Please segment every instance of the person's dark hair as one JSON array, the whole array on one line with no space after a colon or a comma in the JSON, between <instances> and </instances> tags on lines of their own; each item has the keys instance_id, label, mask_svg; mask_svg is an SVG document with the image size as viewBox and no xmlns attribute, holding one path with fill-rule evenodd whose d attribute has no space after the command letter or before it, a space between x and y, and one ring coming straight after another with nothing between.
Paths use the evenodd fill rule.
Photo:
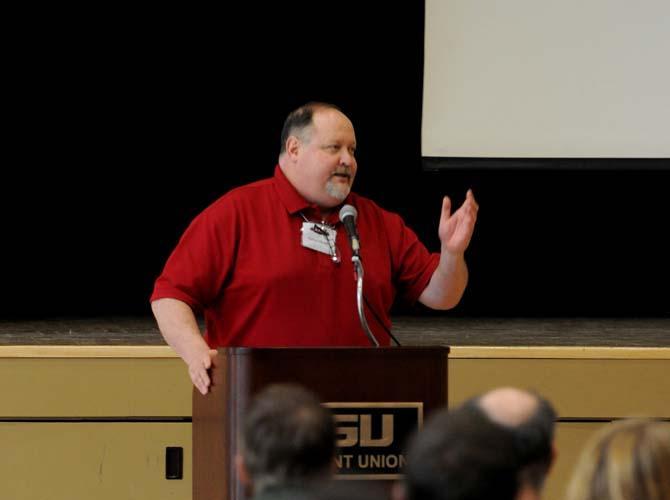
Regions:
<instances>
[{"instance_id":1,"label":"person's dark hair","mask_svg":"<svg viewBox=\"0 0 670 500\"><path fill-rule=\"evenodd\" d=\"M288 384L275 384L267 387L254 398L247 413L242 436L242 456L257 493L268 486L299 484L326 475L330 472L335 452L335 441L336 437L332 413L322 405L314 394L300 386Z\"/></svg>"},{"instance_id":2,"label":"person's dark hair","mask_svg":"<svg viewBox=\"0 0 670 500\"><path fill-rule=\"evenodd\" d=\"M311 489L305 498L309 500L388 500L387 492L383 487L378 484L370 484L370 481L362 481L330 480Z\"/></svg>"},{"instance_id":3,"label":"person's dark hair","mask_svg":"<svg viewBox=\"0 0 670 500\"><path fill-rule=\"evenodd\" d=\"M442 410L430 418L423 429L414 436L409 448L405 473L405 487L408 500L514 500L518 488L517 477L518 466L513 435L505 428L492 422L472 407L461 407L451 411Z\"/></svg>"},{"instance_id":4,"label":"person's dark hair","mask_svg":"<svg viewBox=\"0 0 670 500\"><path fill-rule=\"evenodd\" d=\"M280 140L280 155L286 151L286 142L289 136L293 135L298 136L304 139L304 134L307 128L312 125L314 113L319 110L326 109L332 109L341 111L338 107L330 103L318 102L310 102L303 105L290 113L285 120L282 130Z\"/></svg>"},{"instance_id":5,"label":"person's dark hair","mask_svg":"<svg viewBox=\"0 0 670 500\"><path fill-rule=\"evenodd\" d=\"M516 451L521 466L520 475L520 480L530 485L535 489L539 491L542 487L552 462L553 450L554 431L557 414L550 402L536 393L532 393L538 403L537 408L531 417L520 425L506 427L513 433ZM467 401L464 405L470 407L479 412L486 418L486 414L479 404L481 396Z\"/></svg>"}]
</instances>

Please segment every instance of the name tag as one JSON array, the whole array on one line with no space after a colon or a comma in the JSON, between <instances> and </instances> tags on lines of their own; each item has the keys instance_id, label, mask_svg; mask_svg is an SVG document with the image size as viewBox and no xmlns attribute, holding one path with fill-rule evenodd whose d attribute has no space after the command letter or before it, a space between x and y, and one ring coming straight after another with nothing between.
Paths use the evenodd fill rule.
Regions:
<instances>
[{"instance_id":1,"label":"name tag","mask_svg":"<svg viewBox=\"0 0 670 500\"><path fill-rule=\"evenodd\" d=\"M301 230L301 242L302 246L331 256L335 255L336 230L323 224L312 222L303 222Z\"/></svg>"}]
</instances>

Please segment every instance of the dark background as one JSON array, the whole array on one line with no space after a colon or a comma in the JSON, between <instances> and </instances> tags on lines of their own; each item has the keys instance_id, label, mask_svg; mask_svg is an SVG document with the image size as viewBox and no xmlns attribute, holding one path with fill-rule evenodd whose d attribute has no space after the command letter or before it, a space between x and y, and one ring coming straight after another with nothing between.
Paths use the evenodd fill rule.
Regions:
<instances>
[{"instance_id":1,"label":"dark background","mask_svg":"<svg viewBox=\"0 0 670 500\"><path fill-rule=\"evenodd\" d=\"M471 273L470 285L460 306L446 314L470 316L669 316L670 167L647 169L635 162L594 169L477 168L430 172L421 168L420 137L423 59L423 2L402 2L397 5L339 2L319 5L287 3L271 7L256 4L199 11L196 7L95 8L32 12L17 20L6 81L13 87L4 100L12 108L2 184L4 221L1 318L132 315L148 314L152 283L190 219L233 186L272 175L277 156L280 130L287 112L309 100L335 102L351 117L357 131L359 170L355 189L390 210L399 212L431 250L438 250L437 227L442 194L448 194L458 206L471 186L481 206L476 232L467 255ZM398 313L427 312L399 305Z\"/></svg>"}]
</instances>

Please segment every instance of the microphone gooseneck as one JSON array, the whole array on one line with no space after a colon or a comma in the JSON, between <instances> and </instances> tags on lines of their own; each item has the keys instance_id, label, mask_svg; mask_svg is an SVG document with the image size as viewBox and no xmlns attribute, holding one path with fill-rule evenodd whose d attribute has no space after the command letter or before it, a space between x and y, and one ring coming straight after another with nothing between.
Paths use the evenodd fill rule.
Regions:
<instances>
[{"instance_id":1,"label":"microphone gooseneck","mask_svg":"<svg viewBox=\"0 0 670 500\"><path fill-rule=\"evenodd\" d=\"M357 307L359 318L362 328L372 345L379 347L379 343L368 325L365 315L363 302L364 298L363 293L363 282L364 272L362 262L360 256L360 243L355 223L357 216L357 211L355 207L347 204L342 207L339 212L339 217L344 226L350 241L352 252L352 260L354 267L354 278L356 282L356 295Z\"/></svg>"}]
</instances>

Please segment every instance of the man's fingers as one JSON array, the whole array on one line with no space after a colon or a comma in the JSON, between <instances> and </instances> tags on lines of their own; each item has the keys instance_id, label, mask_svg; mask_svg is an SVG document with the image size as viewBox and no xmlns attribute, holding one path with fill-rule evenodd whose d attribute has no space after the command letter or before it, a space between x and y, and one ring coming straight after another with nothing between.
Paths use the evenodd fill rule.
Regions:
<instances>
[{"instance_id":1,"label":"man's fingers","mask_svg":"<svg viewBox=\"0 0 670 500\"><path fill-rule=\"evenodd\" d=\"M203 395L207 394L210 383L209 382L209 378L205 372L200 372L194 382L198 389Z\"/></svg>"},{"instance_id":2,"label":"man's fingers","mask_svg":"<svg viewBox=\"0 0 670 500\"><path fill-rule=\"evenodd\" d=\"M466 202L469 202L476 212L479 208L479 206L475 199L472 189L468 189L466 196Z\"/></svg>"},{"instance_id":3,"label":"man's fingers","mask_svg":"<svg viewBox=\"0 0 670 500\"><path fill-rule=\"evenodd\" d=\"M476 220L478 209L479 208L475 205L471 205L467 207L466 208L465 213L466 217L472 218L472 219Z\"/></svg>"},{"instance_id":4,"label":"man's fingers","mask_svg":"<svg viewBox=\"0 0 670 500\"><path fill-rule=\"evenodd\" d=\"M212 366L216 366L216 362L218 353L218 351L214 349L210 349L209 352L210 363L210 367Z\"/></svg>"},{"instance_id":5,"label":"man's fingers","mask_svg":"<svg viewBox=\"0 0 670 500\"><path fill-rule=\"evenodd\" d=\"M191 377L193 383L196 387L203 395L207 393L211 382L207 372L207 363L210 363L211 361L208 356L207 360L203 360L201 366L189 367L189 373Z\"/></svg>"},{"instance_id":6,"label":"man's fingers","mask_svg":"<svg viewBox=\"0 0 670 500\"><path fill-rule=\"evenodd\" d=\"M201 379L205 387L209 387L210 383L210 377L209 377L207 372L205 370L201 375Z\"/></svg>"},{"instance_id":7,"label":"man's fingers","mask_svg":"<svg viewBox=\"0 0 670 500\"><path fill-rule=\"evenodd\" d=\"M442 217L444 217L449 218L451 213L451 202L448 196L443 197L442 212Z\"/></svg>"}]
</instances>

